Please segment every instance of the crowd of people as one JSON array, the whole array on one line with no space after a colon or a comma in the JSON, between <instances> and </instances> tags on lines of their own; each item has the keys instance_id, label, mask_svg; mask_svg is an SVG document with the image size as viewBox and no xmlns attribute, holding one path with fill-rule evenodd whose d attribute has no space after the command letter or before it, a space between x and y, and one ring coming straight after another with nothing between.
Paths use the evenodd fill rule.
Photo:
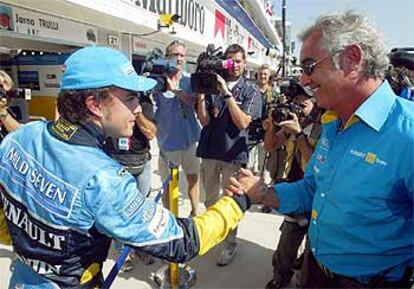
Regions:
<instances>
[{"instance_id":1,"label":"crowd of people","mask_svg":"<svg viewBox=\"0 0 414 289\"><path fill-rule=\"evenodd\" d=\"M216 263L219 267L229 265L237 256L237 227L245 212L254 203L284 215L280 238L272 259L273 277L264 287L268 289L285 288L290 284L294 269L300 270L300 288L410 288L414 260L413 225L414 181L414 103L407 100L413 97L413 55L410 50L395 50L389 55L378 30L363 16L350 12L321 17L299 36L302 42L297 89L291 96L280 91L272 68L266 65L259 66L253 79L246 78L246 51L238 44L229 45L223 55L234 63L234 68L225 75L217 75L217 95L192 92L190 75L185 71L186 44L176 39L165 47L165 56L176 61L176 71L165 74L167 91L149 93L156 83L153 79L138 75L129 61L121 52L105 47L86 47L75 52L67 59L57 102L58 118L53 122L41 121L22 124L13 119L6 100L0 101L0 119L4 135L0 149L0 242L12 244L15 257L10 289L19 284L41 288L97 288L103 283L102 268L112 240L119 251L126 244L133 247L122 270L131 270L136 255L146 264L151 264L155 257L176 262L183 262L205 253L217 244L221 246ZM158 165L161 180L167 179L171 167L181 167L186 177L191 212L188 218L176 218L169 211L168 192L162 196L162 206L150 198L152 169L151 164L150 141L156 138L160 149ZM14 84L10 77L1 70L0 79L3 91L11 90ZM204 187L206 211L200 210L200 186ZM292 104L293 109L285 109L283 118L279 119L277 113L284 104ZM302 255L297 251L303 242L306 247ZM263 130L257 138L257 124Z\"/></svg>"}]
</instances>

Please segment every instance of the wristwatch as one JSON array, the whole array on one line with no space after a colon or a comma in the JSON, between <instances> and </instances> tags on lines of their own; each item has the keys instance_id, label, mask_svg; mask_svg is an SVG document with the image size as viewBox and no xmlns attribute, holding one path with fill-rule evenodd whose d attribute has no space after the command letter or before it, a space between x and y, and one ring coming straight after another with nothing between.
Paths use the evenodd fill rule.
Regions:
<instances>
[{"instance_id":1,"label":"wristwatch","mask_svg":"<svg viewBox=\"0 0 414 289\"><path fill-rule=\"evenodd\" d=\"M6 109L5 111L1 112L0 113L0 121L4 121L7 117L9 113L8 112Z\"/></svg>"}]
</instances>

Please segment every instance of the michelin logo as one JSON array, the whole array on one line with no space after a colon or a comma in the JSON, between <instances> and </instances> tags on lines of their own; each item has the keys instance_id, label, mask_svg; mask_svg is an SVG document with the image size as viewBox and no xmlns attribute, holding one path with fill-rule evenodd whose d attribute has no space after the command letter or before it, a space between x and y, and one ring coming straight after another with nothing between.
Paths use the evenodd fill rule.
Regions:
<instances>
[{"instance_id":1,"label":"michelin logo","mask_svg":"<svg viewBox=\"0 0 414 289\"><path fill-rule=\"evenodd\" d=\"M15 146L11 146L7 152L6 157L2 159L1 167L11 172L11 177L14 183L17 183L24 187L25 192L33 198L36 202L47 210L62 217L69 217L75 200L79 190L67 183L43 168L43 167L32 159L30 157L22 148Z\"/></svg>"}]
</instances>

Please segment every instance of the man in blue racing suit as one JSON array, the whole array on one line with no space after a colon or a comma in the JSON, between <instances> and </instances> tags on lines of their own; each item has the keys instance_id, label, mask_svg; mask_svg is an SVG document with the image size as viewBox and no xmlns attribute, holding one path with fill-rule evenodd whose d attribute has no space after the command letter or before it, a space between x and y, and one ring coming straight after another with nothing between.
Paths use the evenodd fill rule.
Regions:
<instances>
[{"instance_id":1,"label":"man in blue racing suit","mask_svg":"<svg viewBox=\"0 0 414 289\"><path fill-rule=\"evenodd\" d=\"M184 262L198 255L202 255L224 238L230 230L235 228L252 201L256 202L261 196L245 194L224 197L203 214L191 219L176 218L166 209L144 196L137 188L134 178L118 163L109 157L103 150L105 137L127 137L132 135L138 101L139 92L149 90L155 85L155 81L137 75L129 60L120 52L109 48L97 47L88 47L78 50L65 63L58 100L60 119L54 122L37 122L28 124L6 137L0 146L0 240L8 240L7 227L16 253L15 268L8 288L98 288L102 283L102 266L107 257L109 246L112 239L128 244L154 256L174 262Z\"/></svg>"}]
</instances>

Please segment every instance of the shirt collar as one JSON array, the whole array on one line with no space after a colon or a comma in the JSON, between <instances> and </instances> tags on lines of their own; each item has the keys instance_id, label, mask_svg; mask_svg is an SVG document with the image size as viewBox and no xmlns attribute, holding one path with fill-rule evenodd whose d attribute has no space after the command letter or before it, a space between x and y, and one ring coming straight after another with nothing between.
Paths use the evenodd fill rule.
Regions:
<instances>
[{"instance_id":1,"label":"shirt collar","mask_svg":"<svg viewBox=\"0 0 414 289\"><path fill-rule=\"evenodd\" d=\"M105 148L104 147L105 138L102 129L95 124L91 122L82 122L72 123L62 118L57 119L59 120L49 123L48 128L51 134L63 141L73 144L100 148L101 149Z\"/></svg>"},{"instance_id":2,"label":"shirt collar","mask_svg":"<svg viewBox=\"0 0 414 289\"><path fill-rule=\"evenodd\" d=\"M236 84L233 89L233 90L237 89L241 89L244 85L246 81L246 80L242 75L238 80Z\"/></svg>"},{"instance_id":3,"label":"shirt collar","mask_svg":"<svg viewBox=\"0 0 414 289\"><path fill-rule=\"evenodd\" d=\"M346 128L359 121L358 119L362 120L369 126L375 130L379 131L385 122L392 107L395 101L396 97L389 84L388 81L384 81L376 90L376 91L361 104L347 123L344 127ZM337 113L333 111L328 111L323 114L321 120L322 124L326 124L335 121L339 118Z\"/></svg>"},{"instance_id":4,"label":"shirt collar","mask_svg":"<svg viewBox=\"0 0 414 289\"><path fill-rule=\"evenodd\" d=\"M363 102L353 115L357 116L369 126L375 130L379 131L387 119L387 118L396 99L396 96L392 90L387 80L385 80L370 97Z\"/></svg>"}]
</instances>

